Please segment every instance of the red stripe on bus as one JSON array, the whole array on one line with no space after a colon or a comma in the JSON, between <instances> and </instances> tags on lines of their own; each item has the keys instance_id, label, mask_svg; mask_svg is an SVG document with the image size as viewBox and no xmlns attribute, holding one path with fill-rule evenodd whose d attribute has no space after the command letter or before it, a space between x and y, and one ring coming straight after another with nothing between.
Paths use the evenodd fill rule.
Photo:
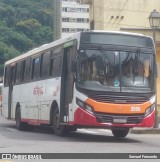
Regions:
<instances>
[{"instance_id":1,"label":"red stripe on bus","mask_svg":"<svg viewBox=\"0 0 160 162\"><path fill-rule=\"evenodd\" d=\"M153 127L154 123L155 111L152 112L149 116L145 117L144 118L140 124L121 124L109 123L105 123L97 122L96 117L93 115L87 112L81 108L78 108L75 113L74 116L74 124L76 125L92 127L104 127L108 128L115 127L128 127L132 128L135 127Z\"/></svg>"},{"instance_id":2,"label":"red stripe on bus","mask_svg":"<svg viewBox=\"0 0 160 162\"><path fill-rule=\"evenodd\" d=\"M21 119L22 122L25 122L32 125L38 125L45 124L49 124L49 120L45 120L31 119Z\"/></svg>"}]
</instances>

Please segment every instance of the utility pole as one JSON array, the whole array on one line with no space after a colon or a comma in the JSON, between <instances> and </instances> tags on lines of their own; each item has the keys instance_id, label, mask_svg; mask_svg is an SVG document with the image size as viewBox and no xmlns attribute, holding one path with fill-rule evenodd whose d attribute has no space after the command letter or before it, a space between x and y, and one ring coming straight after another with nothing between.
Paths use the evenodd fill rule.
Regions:
<instances>
[{"instance_id":1,"label":"utility pole","mask_svg":"<svg viewBox=\"0 0 160 162\"><path fill-rule=\"evenodd\" d=\"M57 40L61 38L61 33L62 27L61 23L62 25L62 1L60 0L53 0L53 10L54 8L53 17L53 35L54 33L53 37L53 41Z\"/></svg>"},{"instance_id":2,"label":"utility pole","mask_svg":"<svg viewBox=\"0 0 160 162\"><path fill-rule=\"evenodd\" d=\"M150 12L149 19L150 25L153 30L153 38L155 45L155 53L156 51L156 31L158 28L160 24L160 13L154 9L151 13ZM156 94L155 109L155 119L154 128L159 128L159 120L158 116L157 103L157 80L156 82L156 87L155 85Z\"/></svg>"}]
</instances>

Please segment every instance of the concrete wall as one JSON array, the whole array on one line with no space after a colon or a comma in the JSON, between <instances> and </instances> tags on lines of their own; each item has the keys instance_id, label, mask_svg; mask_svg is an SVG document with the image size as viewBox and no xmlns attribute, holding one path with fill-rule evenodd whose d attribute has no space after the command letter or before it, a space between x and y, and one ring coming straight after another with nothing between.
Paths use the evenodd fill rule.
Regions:
<instances>
[{"instance_id":1,"label":"concrete wall","mask_svg":"<svg viewBox=\"0 0 160 162\"><path fill-rule=\"evenodd\" d=\"M136 27L139 28L146 28L150 27L148 19L150 12L154 10L155 9L160 12L160 1L158 0L81 0L81 3L89 4L90 6L90 16L91 20L94 19L95 23L95 29L99 29L118 30L123 27L128 28Z\"/></svg>"},{"instance_id":2,"label":"concrete wall","mask_svg":"<svg viewBox=\"0 0 160 162\"><path fill-rule=\"evenodd\" d=\"M135 28L145 28L150 27L148 19L150 12L154 9L160 10L160 1L158 0L113 0L99 0L104 2L104 25L104 29L114 30L118 30L122 27L130 28L134 27ZM113 17L113 18L110 17L114 16Z\"/></svg>"}]
</instances>

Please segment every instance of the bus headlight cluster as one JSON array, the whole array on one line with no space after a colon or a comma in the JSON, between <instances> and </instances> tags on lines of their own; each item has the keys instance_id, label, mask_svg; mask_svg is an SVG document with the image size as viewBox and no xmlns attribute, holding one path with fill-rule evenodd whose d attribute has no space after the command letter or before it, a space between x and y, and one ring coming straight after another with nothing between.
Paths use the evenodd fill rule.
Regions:
<instances>
[{"instance_id":1,"label":"bus headlight cluster","mask_svg":"<svg viewBox=\"0 0 160 162\"><path fill-rule=\"evenodd\" d=\"M82 108L86 111L92 114L93 114L93 110L92 106L89 105L82 101L77 98L76 97L76 102L78 106Z\"/></svg>"},{"instance_id":2,"label":"bus headlight cluster","mask_svg":"<svg viewBox=\"0 0 160 162\"><path fill-rule=\"evenodd\" d=\"M148 108L147 108L145 112L145 116L147 116L152 112L155 110L155 104L152 105Z\"/></svg>"}]
</instances>

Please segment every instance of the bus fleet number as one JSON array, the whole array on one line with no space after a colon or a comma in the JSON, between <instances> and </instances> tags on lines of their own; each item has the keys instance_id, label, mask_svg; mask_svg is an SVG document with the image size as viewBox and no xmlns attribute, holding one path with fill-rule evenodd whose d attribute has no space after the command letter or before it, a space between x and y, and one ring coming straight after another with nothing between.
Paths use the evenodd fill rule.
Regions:
<instances>
[{"instance_id":1,"label":"bus fleet number","mask_svg":"<svg viewBox=\"0 0 160 162\"><path fill-rule=\"evenodd\" d=\"M139 107L131 107L131 111L141 111L141 108Z\"/></svg>"}]
</instances>

